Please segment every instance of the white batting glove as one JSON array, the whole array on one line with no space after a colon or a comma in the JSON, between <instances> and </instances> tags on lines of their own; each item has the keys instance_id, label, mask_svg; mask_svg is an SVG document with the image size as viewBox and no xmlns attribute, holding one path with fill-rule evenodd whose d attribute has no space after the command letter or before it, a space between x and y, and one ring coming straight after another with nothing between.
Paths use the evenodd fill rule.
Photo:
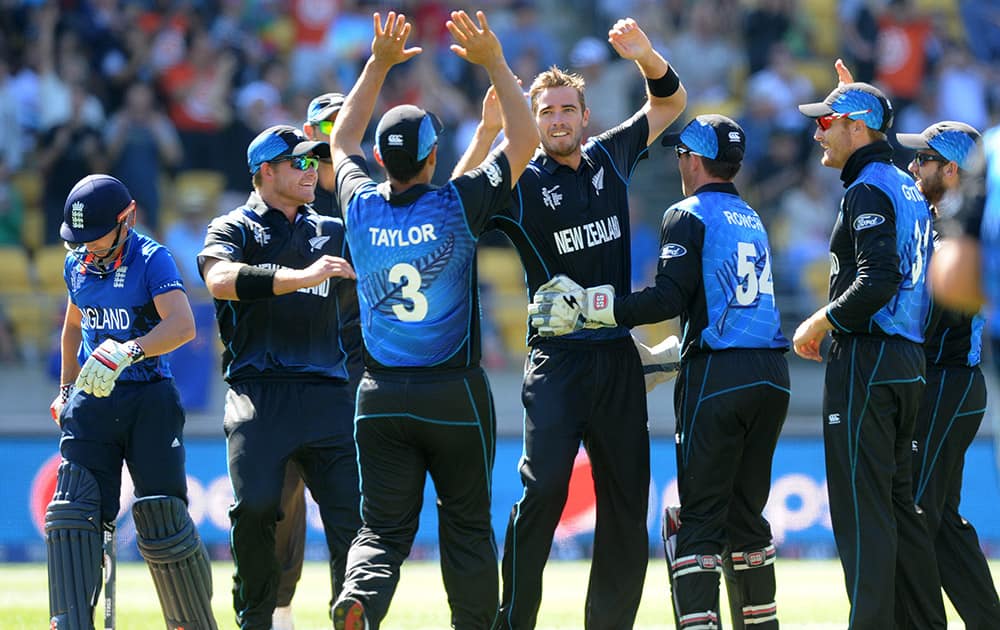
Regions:
<instances>
[{"instance_id":1,"label":"white batting glove","mask_svg":"<svg viewBox=\"0 0 1000 630\"><path fill-rule=\"evenodd\" d=\"M106 339L93 352L85 363L75 382L76 387L97 397L107 397L113 389L118 376L128 366L142 359L145 355L139 344L134 341L121 343L111 339Z\"/></svg>"},{"instance_id":2,"label":"white batting glove","mask_svg":"<svg viewBox=\"0 0 1000 630\"><path fill-rule=\"evenodd\" d=\"M675 378L680 366L680 345L678 337L670 336L656 346L648 347L633 336L633 340L639 353L644 372L646 392L650 392L658 385Z\"/></svg>"}]
</instances>

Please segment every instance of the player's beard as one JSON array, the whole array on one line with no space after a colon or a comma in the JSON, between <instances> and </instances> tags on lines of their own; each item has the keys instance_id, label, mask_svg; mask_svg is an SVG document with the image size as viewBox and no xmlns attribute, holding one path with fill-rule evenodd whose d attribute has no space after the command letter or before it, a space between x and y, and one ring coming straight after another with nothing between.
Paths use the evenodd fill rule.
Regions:
<instances>
[{"instance_id":1,"label":"player's beard","mask_svg":"<svg viewBox=\"0 0 1000 630\"><path fill-rule=\"evenodd\" d=\"M927 177L921 177L917 183L918 187L925 197L930 205L935 206L939 203L944 196L946 191L940 167Z\"/></svg>"},{"instance_id":2,"label":"player's beard","mask_svg":"<svg viewBox=\"0 0 1000 630\"><path fill-rule=\"evenodd\" d=\"M570 131L569 135L554 139L549 134L543 134L541 140L542 146L546 154L555 157L565 158L570 157L579 152L583 135L583 127Z\"/></svg>"}]
</instances>

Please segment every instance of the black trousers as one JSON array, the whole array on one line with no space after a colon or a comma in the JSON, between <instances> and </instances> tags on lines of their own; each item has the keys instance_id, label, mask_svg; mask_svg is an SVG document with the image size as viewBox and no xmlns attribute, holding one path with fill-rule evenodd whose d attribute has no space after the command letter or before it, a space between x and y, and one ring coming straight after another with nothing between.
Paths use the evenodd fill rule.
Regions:
<instances>
[{"instance_id":1,"label":"black trousers","mask_svg":"<svg viewBox=\"0 0 1000 630\"><path fill-rule=\"evenodd\" d=\"M275 551L275 532L288 460L294 460L311 494L319 506L329 552L339 578L331 589L336 593L345 571L347 550L360 525L357 461L353 437L353 395L345 382L292 381L243 382L232 384L226 396L224 427L227 439L230 477L236 501L230 509L232 553L235 565L233 593L234 607L240 627L246 629L269 629L276 601L280 569Z\"/></svg>"},{"instance_id":2,"label":"black trousers","mask_svg":"<svg viewBox=\"0 0 1000 630\"><path fill-rule=\"evenodd\" d=\"M927 384L916 423L913 479L915 500L925 513L930 533L933 537L941 583L968 629L1000 628L1000 603L975 528L959 514L965 453L977 433L985 412L987 399L985 379L979 367L927 365Z\"/></svg>"},{"instance_id":3,"label":"black trousers","mask_svg":"<svg viewBox=\"0 0 1000 630\"><path fill-rule=\"evenodd\" d=\"M787 414L790 390L788 367L783 351L742 349L696 355L685 362L675 384L676 446L681 525L677 535L676 557L719 556L736 552L762 552L772 544L772 532L763 512L770 492L773 453ZM678 617L719 610L719 571L685 571L685 576L672 578ZM760 566L758 570L739 570L748 594L739 600L751 619L766 606L769 620L756 627L778 627L774 614L774 566ZM730 611L742 625L743 610Z\"/></svg>"},{"instance_id":4,"label":"black trousers","mask_svg":"<svg viewBox=\"0 0 1000 630\"><path fill-rule=\"evenodd\" d=\"M632 628L643 588L649 550L647 520L650 473L648 423L644 380L640 361L631 338L597 344L574 341L547 341L534 346L528 358L522 393L525 410L524 454L519 465L524 494L512 510L507 527L502 565L503 593L497 628L534 628L541 599L543 571L567 496L574 461L582 441L590 459L595 489L597 517L593 543L593 556L585 608L585 627L592 630Z\"/></svg>"},{"instance_id":5,"label":"black trousers","mask_svg":"<svg viewBox=\"0 0 1000 630\"><path fill-rule=\"evenodd\" d=\"M279 520L276 526L275 543L276 554L280 569L276 600L276 607L290 606L303 567L306 532L306 503L304 493L305 487L301 475L295 462L290 460L287 464L281 495ZM338 595L335 591L333 598Z\"/></svg>"},{"instance_id":6,"label":"black trousers","mask_svg":"<svg viewBox=\"0 0 1000 630\"><path fill-rule=\"evenodd\" d=\"M362 599L369 622L376 629L386 615L399 580L400 567L409 553L418 527L426 476L429 472L437 494L441 570L455 629L487 629L496 614L499 586L496 545L492 529L490 503L496 427L493 400L485 374L479 367L455 373L431 372L422 374L368 373L359 386L356 431L361 476L363 525L349 551L347 575L342 595Z\"/></svg>"},{"instance_id":7,"label":"black trousers","mask_svg":"<svg viewBox=\"0 0 1000 630\"><path fill-rule=\"evenodd\" d=\"M939 579L926 519L914 503L912 485L912 444L914 425L925 384L924 354L920 345L896 338L835 335L826 371L823 408L823 424L830 512L835 540L845 574L847 594L851 604L849 628L880 630L893 627L907 607L916 629L945 628L946 622Z\"/></svg>"}]
</instances>

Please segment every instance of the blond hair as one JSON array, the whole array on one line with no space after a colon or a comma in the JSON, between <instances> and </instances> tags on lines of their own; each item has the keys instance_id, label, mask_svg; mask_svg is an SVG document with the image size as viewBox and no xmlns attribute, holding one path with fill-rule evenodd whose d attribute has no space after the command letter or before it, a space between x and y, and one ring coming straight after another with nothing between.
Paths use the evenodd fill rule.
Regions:
<instances>
[{"instance_id":1,"label":"blond hair","mask_svg":"<svg viewBox=\"0 0 1000 630\"><path fill-rule=\"evenodd\" d=\"M537 103L538 95L544 90L549 88L568 87L575 89L578 94L581 111L586 109L585 98L585 79L578 73L565 72L553 64L549 69L538 74L533 81L529 89L530 104L533 113L537 113Z\"/></svg>"}]
</instances>

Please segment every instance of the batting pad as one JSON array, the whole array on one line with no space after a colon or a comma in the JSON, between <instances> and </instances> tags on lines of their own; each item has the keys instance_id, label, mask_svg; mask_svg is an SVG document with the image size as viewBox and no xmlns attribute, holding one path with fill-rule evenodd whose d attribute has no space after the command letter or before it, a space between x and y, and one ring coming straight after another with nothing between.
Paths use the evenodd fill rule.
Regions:
<instances>
[{"instance_id":1,"label":"batting pad","mask_svg":"<svg viewBox=\"0 0 1000 630\"><path fill-rule=\"evenodd\" d=\"M89 630L93 628L93 610L101 590L101 566L102 560L100 506L100 493L96 479L88 470L64 459L58 468L56 489L45 515L45 534L47 550L50 617L50 627L74 630Z\"/></svg>"},{"instance_id":2,"label":"batting pad","mask_svg":"<svg viewBox=\"0 0 1000 630\"><path fill-rule=\"evenodd\" d=\"M184 502L176 497L152 496L139 499L132 506L139 550L146 561L156 588L168 630L216 630L217 626L211 611L212 584L210 561Z\"/></svg>"}]
</instances>

